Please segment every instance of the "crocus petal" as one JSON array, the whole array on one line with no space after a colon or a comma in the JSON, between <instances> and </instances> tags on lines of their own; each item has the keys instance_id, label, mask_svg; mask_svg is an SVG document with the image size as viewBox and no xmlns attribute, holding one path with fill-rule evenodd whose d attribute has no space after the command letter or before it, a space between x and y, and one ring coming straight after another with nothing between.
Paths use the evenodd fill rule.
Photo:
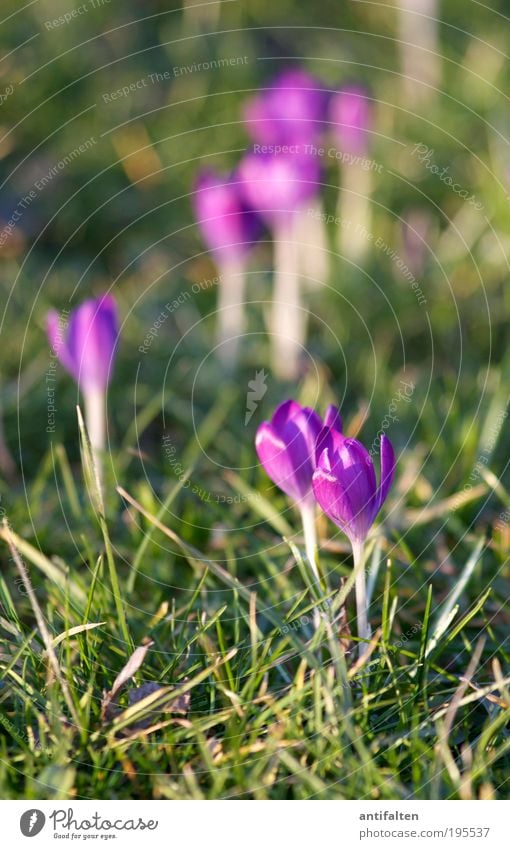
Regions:
<instances>
[{"instance_id":1,"label":"crocus petal","mask_svg":"<svg viewBox=\"0 0 510 849\"><path fill-rule=\"evenodd\" d=\"M312 485L312 476L314 469L314 456L316 440L322 425L320 417L310 408L304 408L292 399L279 404L274 413L271 422L264 422L258 429L256 439L256 447L259 458L266 472L273 482L296 502L301 503L313 500Z\"/></svg>"},{"instance_id":2,"label":"crocus petal","mask_svg":"<svg viewBox=\"0 0 510 849\"><path fill-rule=\"evenodd\" d=\"M53 351L63 366L77 379L72 358L69 352L66 340L66 322L63 322L55 310L50 310L47 315L46 322L48 338Z\"/></svg>"},{"instance_id":3,"label":"crocus petal","mask_svg":"<svg viewBox=\"0 0 510 849\"><path fill-rule=\"evenodd\" d=\"M308 143L316 141L325 120L328 96L321 81L300 68L287 70L279 75L256 95L247 102L245 109L245 119L248 132L254 141L266 145Z\"/></svg>"},{"instance_id":4,"label":"crocus petal","mask_svg":"<svg viewBox=\"0 0 510 849\"><path fill-rule=\"evenodd\" d=\"M272 418L272 425L283 438L291 445L293 436L297 436L296 429L300 432L302 440L304 443L308 457L313 458L315 451L315 446L318 435L322 427L322 423L320 418L316 412L311 408L303 407L296 402L291 400L283 403L277 407Z\"/></svg>"},{"instance_id":5,"label":"crocus petal","mask_svg":"<svg viewBox=\"0 0 510 849\"><path fill-rule=\"evenodd\" d=\"M277 434L269 422L265 422L258 428L255 443L258 456L263 467L270 478L278 487L296 502L304 501L308 494L306 484L303 488L304 470L301 468L301 476L296 469L295 459L284 440Z\"/></svg>"},{"instance_id":6,"label":"crocus petal","mask_svg":"<svg viewBox=\"0 0 510 849\"><path fill-rule=\"evenodd\" d=\"M337 476L349 497L354 514L352 521L352 531L358 539L364 539L368 533L374 517L374 506L377 490L375 473L372 461L368 452L361 443L354 439L345 439L339 451L335 454L332 464L332 474Z\"/></svg>"},{"instance_id":7,"label":"crocus petal","mask_svg":"<svg viewBox=\"0 0 510 849\"><path fill-rule=\"evenodd\" d=\"M72 312L67 328L55 311L50 311L47 317L47 326L49 341L60 361L84 390L93 389L105 390L109 380L112 363L115 355L118 338L118 324L116 303L112 296L106 294L99 298L86 300Z\"/></svg>"},{"instance_id":8,"label":"crocus petal","mask_svg":"<svg viewBox=\"0 0 510 849\"><path fill-rule=\"evenodd\" d=\"M371 104L366 91L359 85L349 85L339 91L332 97L330 107L330 119L339 144L343 151L355 155L365 155L368 147L368 137L371 121Z\"/></svg>"},{"instance_id":9,"label":"crocus petal","mask_svg":"<svg viewBox=\"0 0 510 849\"><path fill-rule=\"evenodd\" d=\"M90 388L105 389L109 381L112 362L115 352L118 334L117 323L117 313L114 299L108 294L99 299L92 299L84 302L72 314L69 326L68 337L68 349L73 362L79 383L83 385L84 389Z\"/></svg>"},{"instance_id":10,"label":"crocus petal","mask_svg":"<svg viewBox=\"0 0 510 849\"><path fill-rule=\"evenodd\" d=\"M380 482L376 499L376 514L380 510L387 496L392 483L394 476L396 462L394 450L390 439L383 433L380 439L380 451L381 473Z\"/></svg>"},{"instance_id":11,"label":"crocus petal","mask_svg":"<svg viewBox=\"0 0 510 849\"><path fill-rule=\"evenodd\" d=\"M343 428L343 424L342 417L340 413L340 409L335 405L328 405L324 418L324 426L329 428L333 428L341 433Z\"/></svg>"},{"instance_id":12,"label":"crocus petal","mask_svg":"<svg viewBox=\"0 0 510 849\"><path fill-rule=\"evenodd\" d=\"M315 452L316 463L319 464L319 459L325 449L329 451L331 456L334 456L339 450L345 438L340 431L335 429L335 428L324 426L319 433L316 441Z\"/></svg>"},{"instance_id":13,"label":"crocus petal","mask_svg":"<svg viewBox=\"0 0 510 849\"><path fill-rule=\"evenodd\" d=\"M303 204L317 193L320 176L320 163L316 157L289 153L273 154L250 153L243 158L238 168L238 174L243 186L243 193L249 206L257 210L263 219L267 221L270 227L274 227L279 222L288 220L288 216L300 208Z\"/></svg>"},{"instance_id":14,"label":"crocus petal","mask_svg":"<svg viewBox=\"0 0 510 849\"><path fill-rule=\"evenodd\" d=\"M321 458L321 466L314 471L312 482L315 499L324 512L350 539L354 538L352 533L354 517L353 507L348 494L337 477L327 470L329 463L327 448Z\"/></svg>"},{"instance_id":15,"label":"crocus petal","mask_svg":"<svg viewBox=\"0 0 510 849\"><path fill-rule=\"evenodd\" d=\"M215 254L221 263L233 259L242 258L261 233L261 223L255 212L246 205L242 186L235 175L220 175L211 171L201 172L196 182L193 204L195 213L204 241L209 249Z\"/></svg>"}]
</instances>

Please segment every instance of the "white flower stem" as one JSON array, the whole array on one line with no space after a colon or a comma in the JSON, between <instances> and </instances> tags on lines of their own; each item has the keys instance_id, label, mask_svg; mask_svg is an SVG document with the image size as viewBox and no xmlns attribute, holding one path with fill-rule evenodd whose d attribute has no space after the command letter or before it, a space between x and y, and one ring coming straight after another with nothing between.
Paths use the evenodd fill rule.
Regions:
<instances>
[{"instance_id":1,"label":"white flower stem","mask_svg":"<svg viewBox=\"0 0 510 849\"><path fill-rule=\"evenodd\" d=\"M85 420L87 432L90 440L93 460L95 465L99 484L102 488L103 480L103 455L106 443L106 390L93 388L84 391L85 413Z\"/></svg>"},{"instance_id":2,"label":"white flower stem","mask_svg":"<svg viewBox=\"0 0 510 849\"><path fill-rule=\"evenodd\" d=\"M218 305L217 328L218 355L223 367L230 371L234 369L237 363L238 357L240 338L245 329L245 270L244 261L240 256L222 262L220 269L220 276L218 292Z\"/></svg>"},{"instance_id":3,"label":"white flower stem","mask_svg":"<svg viewBox=\"0 0 510 849\"><path fill-rule=\"evenodd\" d=\"M293 238L295 226L293 220L275 227L274 236L275 262L275 277L270 326L272 350L273 370L283 380L294 380L298 377L300 354L305 341L305 313L301 306L300 280L298 254L298 246Z\"/></svg>"},{"instance_id":4,"label":"white flower stem","mask_svg":"<svg viewBox=\"0 0 510 849\"><path fill-rule=\"evenodd\" d=\"M299 253L299 266L305 281L306 287L310 290L319 290L323 284L329 280L330 259L327 230L324 223L325 216L320 198L316 198L311 201L308 207L302 207L296 214L296 231L297 249Z\"/></svg>"},{"instance_id":5,"label":"white flower stem","mask_svg":"<svg viewBox=\"0 0 510 849\"><path fill-rule=\"evenodd\" d=\"M315 506L313 505L303 505L301 508L301 514L306 554L312 575L318 591L321 592L321 585L317 562L317 538L316 523ZM315 630L319 627L321 615L318 605L314 607L313 615Z\"/></svg>"},{"instance_id":6,"label":"white flower stem","mask_svg":"<svg viewBox=\"0 0 510 849\"><path fill-rule=\"evenodd\" d=\"M359 656L362 657L367 651L371 635L371 631L368 619L368 611L366 587L364 544L362 541L352 542L354 562L355 576L356 610L357 610L357 632L359 640L364 642L359 642Z\"/></svg>"},{"instance_id":7,"label":"white flower stem","mask_svg":"<svg viewBox=\"0 0 510 849\"><path fill-rule=\"evenodd\" d=\"M316 560L317 552L317 538L315 508L314 505L305 505L301 507L301 515L305 545L306 556L314 579L320 590L320 579Z\"/></svg>"},{"instance_id":8,"label":"white flower stem","mask_svg":"<svg viewBox=\"0 0 510 849\"><path fill-rule=\"evenodd\" d=\"M338 238L338 247L341 254L353 262L359 262L367 252L372 236L370 231L371 223L370 197L372 188L372 176L370 170L364 170L359 162L353 162L352 164L346 163L341 166L340 181L341 188L338 195L338 201L337 212L339 221Z\"/></svg>"}]
</instances>

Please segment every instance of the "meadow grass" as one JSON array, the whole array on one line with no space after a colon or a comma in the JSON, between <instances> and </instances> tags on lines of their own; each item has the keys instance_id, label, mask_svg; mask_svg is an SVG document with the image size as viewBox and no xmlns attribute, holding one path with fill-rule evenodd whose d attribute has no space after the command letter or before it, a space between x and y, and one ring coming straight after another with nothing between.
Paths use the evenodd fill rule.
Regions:
<instances>
[{"instance_id":1,"label":"meadow grass","mask_svg":"<svg viewBox=\"0 0 510 849\"><path fill-rule=\"evenodd\" d=\"M506 730L509 713L505 600L507 592L506 527L484 532L481 519L490 496L502 512L510 503L507 492L480 477L475 493L463 491L443 500L432 498L419 472L405 493L402 481L413 472L413 452L401 458L396 491L389 503L387 522L376 528L368 560L373 636L369 654L360 662L347 624L353 624L352 563L346 544L321 520L321 569L331 589L318 596L307 576L298 519L257 469L202 478L194 437L178 451L188 471L178 477L170 470L159 500L148 480L126 473L129 482L115 490L115 456L107 467L106 503L97 497L91 478L91 459L84 440L81 458L71 463L63 445L52 447L29 486L30 520L20 498L11 500L1 537L11 548L7 575L1 579L2 678L1 701L2 746L0 791L3 798L190 798L313 799L506 798L510 742ZM240 437L241 419L220 399L205 418L199 437L202 447L221 439L228 453ZM142 662L113 698L114 711L104 711L104 699L137 646L145 646ZM25 564L54 647L49 654L17 560ZM313 626L314 603L322 610L319 628ZM134 701L128 693L150 683Z\"/></svg>"},{"instance_id":2,"label":"meadow grass","mask_svg":"<svg viewBox=\"0 0 510 849\"><path fill-rule=\"evenodd\" d=\"M0 377L0 797L6 799L508 799L510 757L509 612L510 489L506 414L510 390L509 313L508 91L510 78L505 50L506 10L453 0L441 6L441 84L425 103L405 94L394 5L321 0L320 6L292 1L212 4L155 4L156 14L136 3L110 4L53 30L45 25L49 5L7 2L2 26L2 226L18 211L14 237L0 246L1 356ZM328 229L330 275L308 283L307 375L295 385L281 384L272 373L265 315L272 288L272 243L266 232L253 252L247 274L248 322L238 373L226 378L213 356L218 272L201 241L192 209L191 191L200 167L234 168L250 144L242 118L246 99L290 62L303 64L333 91L358 75L373 96L375 121L369 144L373 183L366 251L358 266L336 254L337 225ZM310 584L298 514L267 478L255 458L256 427L287 396L323 411L329 403L340 403L348 431L377 452L376 436L385 426L399 456L395 484L369 540L368 580L373 641L362 665L357 661L352 560L348 543L324 517L318 518L322 591ZM86 439L78 424L76 386L51 358L44 323L48 309L60 310L112 287L122 319L119 350L109 393L104 499L98 497ZM414 288L397 264L406 260L403 224L410 210L424 215L429 225ZM342 178L337 161L324 155L321 190L324 209L333 219ZM247 391L260 369L268 370L267 393L246 426ZM246 63L173 77L171 69L231 56L248 57ZM112 100L110 94L158 72L173 78ZM48 434L48 373L55 385L56 430ZM444 168L479 208L456 194L439 174ZM57 165L93 136L85 152L59 170ZM54 169L59 177L39 190L35 183ZM149 334L164 309L166 317L153 339ZM413 392L399 400L403 380Z\"/></svg>"}]
</instances>

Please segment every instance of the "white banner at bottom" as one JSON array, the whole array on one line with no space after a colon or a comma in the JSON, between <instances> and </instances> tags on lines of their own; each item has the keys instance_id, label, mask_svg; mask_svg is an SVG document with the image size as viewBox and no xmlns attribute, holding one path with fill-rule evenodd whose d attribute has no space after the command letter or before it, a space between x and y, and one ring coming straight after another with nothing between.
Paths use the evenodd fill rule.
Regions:
<instances>
[{"instance_id":1,"label":"white banner at bottom","mask_svg":"<svg viewBox=\"0 0 510 849\"><path fill-rule=\"evenodd\" d=\"M352 801L241 801L229 800L207 801L93 801L78 800L71 802L49 801L0 801L2 846L38 849L70 845L99 847L107 844L118 849L134 847L146 849L200 849L274 849L278 847L338 849L351 849L355 846L400 849L432 847L502 849L510 844L508 822L510 806L507 802L476 801L472 802L437 801L374 802Z\"/></svg>"}]
</instances>

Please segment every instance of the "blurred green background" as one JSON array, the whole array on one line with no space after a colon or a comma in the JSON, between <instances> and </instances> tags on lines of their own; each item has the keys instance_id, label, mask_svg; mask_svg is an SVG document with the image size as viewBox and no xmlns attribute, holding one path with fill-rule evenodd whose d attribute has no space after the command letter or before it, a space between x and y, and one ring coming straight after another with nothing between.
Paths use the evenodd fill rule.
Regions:
<instances>
[{"instance_id":1,"label":"blurred green background","mask_svg":"<svg viewBox=\"0 0 510 849\"><path fill-rule=\"evenodd\" d=\"M65 0L40 0L21 9L11 2L2 6L0 81L1 226L29 193L35 191L0 254L0 281L3 304L1 377L6 438L15 459L30 479L51 439L44 431L48 351L43 324L48 307L61 308L112 286L123 314L122 342L110 395L112 445L148 453L144 470L156 487L167 486L160 434L169 428L178 447L188 441L192 419L198 427L222 392L231 408L230 426L237 439L234 457L231 439L216 439L210 457L201 454L202 474L214 476L219 468L254 466L252 440L257 425L283 396L299 391L270 378L268 394L247 429L243 427L247 381L270 363L261 305L253 306L240 374L229 385L209 354L214 341L214 285L192 297L164 323L148 354L141 357L138 348L164 304L217 273L195 225L189 197L199 167L233 168L248 145L241 109L247 97L284 67L300 65L320 76L331 90L354 78L368 86L376 108L369 155L383 168L372 176L372 234L405 259L404 221L416 214L426 229L418 278L427 303L422 307L393 260L372 243L358 267L336 253L334 225L330 228L331 272L307 297L312 313L308 346L318 370L305 377L300 389L305 400L340 398L349 417L370 407L364 434L371 443L401 378L415 383L412 404L402 406L390 434L400 449L418 450L427 484L443 496L462 488L478 458L484 416L506 405L509 227L509 125L508 2L492 8L453 0L439 4L437 90L404 79L398 8L383 3L321 2L320 7L296 2L219 2L200 5L89 0L80 6ZM75 386L60 369L57 433L76 460ZM271 244L266 236L252 256L249 297L261 301L271 292ZM412 153L418 143L433 151L433 161L473 195L481 209L463 200ZM326 211L334 214L340 176L335 161L325 161L323 196ZM50 170L89 139L88 148L57 172L43 189L33 188ZM242 64L183 72L183 67L229 57L246 57ZM504 472L507 449L498 445L497 467ZM145 415L136 442L133 421L145 409ZM134 90L113 100L110 93L133 84ZM117 469L141 470L132 457ZM57 19L76 11L68 24Z\"/></svg>"}]
</instances>

